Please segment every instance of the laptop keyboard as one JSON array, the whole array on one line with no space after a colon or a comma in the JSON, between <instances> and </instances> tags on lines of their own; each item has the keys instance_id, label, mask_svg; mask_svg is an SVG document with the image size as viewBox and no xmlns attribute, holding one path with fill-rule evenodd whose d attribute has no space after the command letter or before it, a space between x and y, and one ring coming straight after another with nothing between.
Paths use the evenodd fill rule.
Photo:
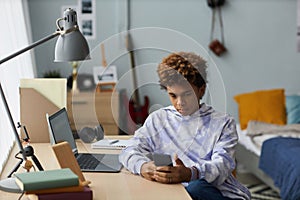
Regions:
<instances>
[{"instance_id":1,"label":"laptop keyboard","mask_svg":"<svg viewBox=\"0 0 300 200\"><path fill-rule=\"evenodd\" d=\"M81 169L95 169L100 162L100 161L97 160L93 155L89 154L83 154L77 158L77 160Z\"/></svg>"}]
</instances>

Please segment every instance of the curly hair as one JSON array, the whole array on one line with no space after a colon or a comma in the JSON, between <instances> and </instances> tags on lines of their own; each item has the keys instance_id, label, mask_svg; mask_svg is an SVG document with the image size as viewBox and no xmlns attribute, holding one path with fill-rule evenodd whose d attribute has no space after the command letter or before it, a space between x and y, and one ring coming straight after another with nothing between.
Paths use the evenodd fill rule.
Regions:
<instances>
[{"instance_id":1,"label":"curly hair","mask_svg":"<svg viewBox=\"0 0 300 200\"><path fill-rule=\"evenodd\" d=\"M192 84L200 88L203 85L207 83L207 64L205 60L201 57L191 52L180 52L176 53L171 53L168 57L164 58L158 66L157 71L159 78L159 82L162 89L166 89L166 87L175 84L180 84L187 81Z\"/></svg>"}]
</instances>

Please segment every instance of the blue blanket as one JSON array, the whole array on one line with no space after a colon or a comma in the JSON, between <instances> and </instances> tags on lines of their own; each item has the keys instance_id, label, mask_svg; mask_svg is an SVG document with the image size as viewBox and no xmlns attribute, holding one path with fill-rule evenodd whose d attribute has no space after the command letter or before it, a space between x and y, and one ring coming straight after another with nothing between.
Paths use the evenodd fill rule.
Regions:
<instances>
[{"instance_id":1,"label":"blue blanket","mask_svg":"<svg viewBox=\"0 0 300 200\"><path fill-rule=\"evenodd\" d=\"M299 200L300 198L300 144L300 139L294 138L290 138L278 137L267 140L263 143L259 164L259 168L263 170L267 174L274 180L274 184L280 189L280 195L283 200Z\"/></svg>"}]
</instances>

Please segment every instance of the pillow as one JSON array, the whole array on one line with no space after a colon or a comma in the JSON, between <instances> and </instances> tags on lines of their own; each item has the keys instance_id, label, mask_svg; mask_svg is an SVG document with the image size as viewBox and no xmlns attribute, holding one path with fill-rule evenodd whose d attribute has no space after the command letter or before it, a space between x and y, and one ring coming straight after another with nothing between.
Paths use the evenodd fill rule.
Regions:
<instances>
[{"instance_id":1,"label":"pillow","mask_svg":"<svg viewBox=\"0 0 300 200\"><path fill-rule=\"evenodd\" d=\"M300 123L300 96L298 95L290 95L286 96L286 103L287 119L287 123L289 124L293 124Z\"/></svg>"},{"instance_id":2,"label":"pillow","mask_svg":"<svg viewBox=\"0 0 300 200\"><path fill-rule=\"evenodd\" d=\"M242 130L247 128L248 120L254 120L268 123L277 124L281 125L286 124L286 115L285 100L284 89L273 89L271 90L262 90L236 95L234 98L238 104L239 116L239 120Z\"/></svg>"}]
</instances>

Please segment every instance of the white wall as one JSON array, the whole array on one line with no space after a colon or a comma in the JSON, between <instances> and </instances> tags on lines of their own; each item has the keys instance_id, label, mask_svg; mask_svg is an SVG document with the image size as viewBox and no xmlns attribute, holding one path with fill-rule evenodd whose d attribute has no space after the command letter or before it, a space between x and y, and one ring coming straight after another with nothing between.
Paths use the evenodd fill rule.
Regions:
<instances>
[{"instance_id":1,"label":"white wall","mask_svg":"<svg viewBox=\"0 0 300 200\"><path fill-rule=\"evenodd\" d=\"M262 89L276 88L280 87L285 88L288 94L300 92L300 81L299 77L300 71L300 55L296 52L297 0L229 0L222 9L225 32L225 40L228 53L221 57L212 56L221 74L226 91L226 107L228 112L237 118L237 106L232 97L239 93ZM175 30L187 35L202 45L207 49L211 23L211 11L204 0L132 0L132 28L153 27L161 27ZM96 0L97 6L97 39L88 41L94 55L92 60L83 64L87 67L86 71L91 72L92 65L101 65L101 60L99 43L119 32L124 31L125 21L125 0ZM72 5L77 4L77 0L28 0L34 41L54 31L56 18L60 15L61 5ZM52 63L53 57L54 41L35 49L37 70L39 76L49 69L59 69L66 78L71 74L71 65ZM167 104L168 100L162 91L160 91L157 85L147 85L141 90L142 95L150 95L151 104ZM146 50L137 53L136 58L137 65L159 62L166 52ZM118 66L118 75L122 76L130 69L128 56L124 55L113 62ZM137 78L157 80L155 69L148 70L145 76L141 75ZM112 49L106 52L107 56L114 51L124 50L123 41L119 41L117 50ZM169 41L179 44L183 41Z\"/></svg>"}]
</instances>

